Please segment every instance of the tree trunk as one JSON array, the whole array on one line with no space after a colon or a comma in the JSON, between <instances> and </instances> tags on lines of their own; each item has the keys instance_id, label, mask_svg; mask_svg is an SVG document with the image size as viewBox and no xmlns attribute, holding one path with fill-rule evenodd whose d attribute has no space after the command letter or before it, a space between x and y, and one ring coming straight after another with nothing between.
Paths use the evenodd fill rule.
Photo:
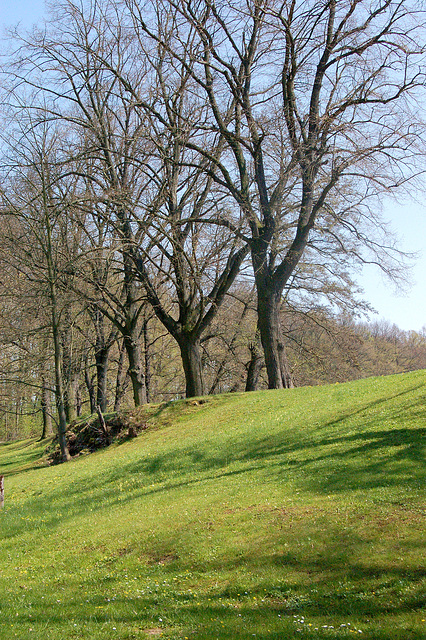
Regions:
<instances>
[{"instance_id":1,"label":"tree trunk","mask_svg":"<svg viewBox=\"0 0 426 640\"><path fill-rule=\"evenodd\" d=\"M146 388L147 400L148 404L150 401L150 384L151 380L150 361L150 350L148 330L148 318L144 317L143 325L142 329L144 341L145 377Z\"/></svg>"},{"instance_id":2,"label":"tree trunk","mask_svg":"<svg viewBox=\"0 0 426 640\"><path fill-rule=\"evenodd\" d=\"M49 252L48 257L49 276L51 309L51 327L54 350L55 395L58 418L58 438L63 461L65 462L71 459L68 448L66 439L67 419L65 410L63 372L62 368L63 362L61 344L61 339L59 326L56 287L53 275L54 271L51 259L51 252ZM50 227L48 229L50 233Z\"/></svg>"},{"instance_id":3,"label":"tree trunk","mask_svg":"<svg viewBox=\"0 0 426 640\"><path fill-rule=\"evenodd\" d=\"M147 398L145 376L143 369L139 341L134 335L135 329L132 332L133 335L124 335L124 341L129 363L129 368L128 372L132 383L134 404L136 407L147 403Z\"/></svg>"},{"instance_id":4,"label":"tree trunk","mask_svg":"<svg viewBox=\"0 0 426 640\"><path fill-rule=\"evenodd\" d=\"M269 389L276 389L287 388L293 386L287 362L282 335L280 316L281 294L264 285L257 288L258 300L258 324L265 360L268 378L268 385Z\"/></svg>"},{"instance_id":5,"label":"tree trunk","mask_svg":"<svg viewBox=\"0 0 426 640\"><path fill-rule=\"evenodd\" d=\"M43 429L41 437L41 441L46 438L53 434L52 418L51 411L50 390L48 386L45 378L43 376L42 381L42 386L41 405L43 420Z\"/></svg>"},{"instance_id":6,"label":"tree trunk","mask_svg":"<svg viewBox=\"0 0 426 640\"><path fill-rule=\"evenodd\" d=\"M125 394L127 386L128 376L128 372L124 369L125 349L124 341L121 341L119 348L119 357L117 369L115 395L114 408L114 412L118 412L120 408L122 400Z\"/></svg>"},{"instance_id":7,"label":"tree trunk","mask_svg":"<svg viewBox=\"0 0 426 640\"><path fill-rule=\"evenodd\" d=\"M108 336L105 335L105 316L99 306L92 304L89 310L90 315L93 323L96 336L95 349L96 381L96 401L94 409L99 406L102 412L106 411L108 403L108 393L107 387L110 350L115 342L118 334L118 328L116 327L110 330Z\"/></svg>"},{"instance_id":8,"label":"tree trunk","mask_svg":"<svg viewBox=\"0 0 426 640\"><path fill-rule=\"evenodd\" d=\"M63 461L67 461L71 459L68 449L66 439L67 420L66 416L64 400L64 389L62 375L62 364L60 339L56 316L55 301L56 300L52 299L52 331L54 347L55 379L55 393L58 416L58 437Z\"/></svg>"},{"instance_id":9,"label":"tree trunk","mask_svg":"<svg viewBox=\"0 0 426 640\"><path fill-rule=\"evenodd\" d=\"M255 339L249 346L249 349L251 353L251 358L248 365L246 383L245 392L258 390L259 377L263 364L263 358L261 353L260 334L257 329Z\"/></svg>"},{"instance_id":10,"label":"tree trunk","mask_svg":"<svg viewBox=\"0 0 426 640\"><path fill-rule=\"evenodd\" d=\"M93 376L90 375L87 364L87 360L86 359L85 374L85 382L87 390L89 395L90 407L90 413L93 414L96 410L96 400Z\"/></svg>"},{"instance_id":11,"label":"tree trunk","mask_svg":"<svg viewBox=\"0 0 426 640\"><path fill-rule=\"evenodd\" d=\"M64 405L68 424L76 420L77 416L77 406L76 389L74 383L67 380L64 392Z\"/></svg>"},{"instance_id":12,"label":"tree trunk","mask_svg":"<svg viewBox=\"0 0 426 640\"><path fill-rule=\"evenodd\" d=\"M294 388L294 385L288 361L284 342L282 336L282 331L280 331L281 339L278 345L279 354L280 358L281 370L283 386L285 388Z\"/></svg>"},{"instance_id":13,"label":"tree trunk","mask_svg":"<svg viewBox=\"0 0 426 640\"><path fill-rule=\"evenodd\" d=\"M15 439L18 438L19 431L20 415L20 409L21 403L22 401L21 396L17 396L15 406Z\"/></svg>"},{"instance_id":14,"label":"tree trunk","mask_svg":"<svg viewBox=\"0 0 426 640\"><path fill-rule=\"evenodd\" d=\"M76 393L78 382L78 369L74 361L73 353L71 320L70 320L68 311L65 315L65 320L66 326L62 329L61 336L62 358L62 368L64 384L64 406L68 424L72 422L77 418L76 399Z\"/></svg>"},{"instance_id":15,"label":"tree trunk","mask_svg":"<svg viewBox=\"0 0 426 640\"><path fill-rule=\"evenodd\" d=\"M135 280L133 261L131 255L131 250L127 247L123 247L123 253L124 275L124 290L126 297L125 306L125 326L119 327L124 339L124 343L128 358L129 366L128 373L132 382L134 405L136 407L147 403L146 379L142 359L140 345L140 338L138 328L138 320L141 310L141 295ZM127 218L127 214L122 214L124 236L128 239L133 240L132 232Z\"/></svg>"},{"instance_id":16,"label":"tree trunk","mask_svg":"<svg viewBox=\"0 0 426 640\"><path fill-rule=\"evenodd\" d=\"M95 356L97 377L96 402L96 406L99 406L102 413L106 411L108 402L107 397L107 377L109 358L110 345L106 345L95 352Z\"/></svg>"},{"instance_id":17,"label":"tree trunk","mask_svg":"<svg viewBox=\"0 0 426 640\"><path fill-rule=\"evenodd\" d=\"M81 417L82 413L83 401L81 393L81 389L80 384L77 388L76 393L76 406L77 418Z\"/></svg>"},{"instance_id":18,"label":"tree trunk","mask_svg":"<svg viewBox=\"0 0 426 640\"><path fill-rule=\"evenodd\" d=\"M200 349L200 343L199 339L194 339L185 334L180 334L177 340L180 348L186 383L186 398L204 395L204 389L202 367Z\"/></svg>"}]
</instances>

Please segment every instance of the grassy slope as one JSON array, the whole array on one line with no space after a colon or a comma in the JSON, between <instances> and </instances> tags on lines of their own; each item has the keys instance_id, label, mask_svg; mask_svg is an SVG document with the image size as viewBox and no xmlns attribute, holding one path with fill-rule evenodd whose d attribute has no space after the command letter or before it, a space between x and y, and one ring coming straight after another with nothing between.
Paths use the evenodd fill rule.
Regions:
<instances>
[{"instance_id":1,"label":"grassy slope","mask_svg":"<svg viewBox=\"0 0 426 640\"><path fill-rule=\"evenodd\" d=\"M0 639L140 639L152 637L198 640L325 638L365 637L372 640L425 639L425 571L422 562L424 455L426 376L425 371L384 378L375 378L342 385L213 397L201 406L184 401L150 411L153 428L132 441L54 468L37 467L43 449L33 441L0 446L0 472L6 475L6 504L0 515Z\"/></svg>"}]
</instances>

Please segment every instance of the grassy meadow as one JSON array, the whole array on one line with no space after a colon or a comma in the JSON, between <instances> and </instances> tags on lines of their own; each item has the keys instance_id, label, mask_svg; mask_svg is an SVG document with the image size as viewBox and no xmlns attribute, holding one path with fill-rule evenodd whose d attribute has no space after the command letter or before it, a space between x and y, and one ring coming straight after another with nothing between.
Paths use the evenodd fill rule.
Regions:
<instances>
[{"instance_id":1,"label":"grassy meadow","mask_svg":"<svg viewBox=\"0 0 426 640\"><path fill-rule=\"evenodd\" d=\"M136 438L62 465L46 466L44 445L33 440L0 445L0 473L5 475L5 505L0 514L0 640L81 640L161 638L179 640L261 640L363 638L373 640L418 640L426 638L425 496L426 371L328 386L218 396L145 408L140 414L149 420L150 428Z\"/></svg>"}]
</instances>

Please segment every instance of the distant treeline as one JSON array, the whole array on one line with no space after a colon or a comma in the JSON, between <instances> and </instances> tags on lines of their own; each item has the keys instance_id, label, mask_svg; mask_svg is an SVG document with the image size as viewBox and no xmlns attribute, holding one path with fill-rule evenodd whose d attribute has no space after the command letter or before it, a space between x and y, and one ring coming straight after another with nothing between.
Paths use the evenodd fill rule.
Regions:
<instances>
[{"instance_id":1,"label":"distant treeline","mask_svg":"<svg viewBox=\"0 0 426 640\"><path fill-rule=\"evenodd\" d=\"M385 321L369 323L359 322L318 309L303 313L283 308L282 319L287 346L287 359L293 385L298 386L338 383L365 377L391 374L426 368L426 331L404 331ZM256 315L254 309L234 299L225 304L225 312L203 343L203 372L208 393L242 392L248 389L267 389L268 384L262 352L256 332ZM30 435L41 435L47 418L47 431L53 430L56 417L53 381L46 381L46 370L52 369L48 358L53 356L35 338L26 338L27 346L11 344L3 349L1 360L4 366L7 358L13 363L13 379L4 379L1 385L0 408L0 440L10 440ZM185 397L185 380L179 352L173 340L161 331L161 326L152 315L143 319L140 328L144 367L149 402L159 402ZM96 410L96 367L90 356L96 347L86 343L84 327L75 325L68 346L70 358L66 372L67 404L69 420ZM106 411L130 408L134 405L127 363L125 362L122 339L117 336L111 348L106 383Z\"/></svg>"}]
</instances>

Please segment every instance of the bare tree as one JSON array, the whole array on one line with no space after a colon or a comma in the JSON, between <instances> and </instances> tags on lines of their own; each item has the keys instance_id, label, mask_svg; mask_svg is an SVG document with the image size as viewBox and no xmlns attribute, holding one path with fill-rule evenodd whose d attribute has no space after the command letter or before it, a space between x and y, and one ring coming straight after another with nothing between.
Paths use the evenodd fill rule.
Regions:
<instances>
[{"instance_id":1,"label":"bare tree","mask_svg":"<svg viewBox=\"0 0 426 640\"><path fill-rule=\"evenodd\" d=\"M86 300L117 328L125 340L135 404L147 401L143 355L140 348L140 320L144 302L148 301L161 323L178 343L185 374L187 395L204 394L201 342L251 251L251 270L256 284L258 325L270 387L291 386L281 323L281 298L303 286L313 290L318 279L327 287L337 264L376 261L391 276L398 272L397 252L376 209L379 195L404 185L414 173L424 125L416 119L414 98L422 81L422 26L411 2L384 0L374 4L366 0L289 1L251 0L245 4L210 0L154 0L143 4L130 0L75 4L67 0L58 4L49 31L28 36L15 56L14 81L20 92L33 88L32 111L46 121L57 120L68 124L68 150L78 161L67 172L79 185L65 213L79 221L84 237L78 269L79 282L87 284ZM99 329L99 354L110 342ZM102 238L93 240L92 229L102 229ZM342 266L336 278L348 282Z\"/></svg>"},{"instance_id":2,"label":"bare tree","mask_svg":"<svg viewBox=\"0 0 426 640\"><path fill-rule=\"evenodd\" d=\"M45 123L34 121L26 112L22 110L16 132L17 139L9 129L10 157L3 162L9 171L3 182L1 217L3 235L9 249L8 255L4 256L11 268L34 285L48 304L49 314L48 325L53 345L54 373L59 442L64 461L70 459L65 436L67 424L61 336L61 320L64 310L70 302L61 295L61 268L64 264L66 252L63 242L63 209L66 205L66 195L69 185L58 183L57 167L61 165L60 159L59 132Z\"/></svg>"},{"instance_id":3,"label":"bare tree","mask_svg":"<svg viewBox=\"0 0 426 640\"><path fill-rule=\"evenodd\" d=\"M383 0L374 4L366 0L325 0L318 2L255 0L242 4L219 0L155 2L142 6L133 0L125 1L140 35L166 47L171 57L185 67L198 87L198 96L208 101L211 117L210 131L219 133L226 142L226 152L218 158L192 138L186 144L215 166L214 180L234 197L246 219L245 238L250 244L253 268L257 289L259 329L271 388L286 386L286 371L279 313L282 293L309 244L321 250L330 239L337 240L343 249L349 236L356 239L355 259L375 261L392 274L392 259L396 255L376 212L378 194L403 186L412 174L423 126L417 115L413 97L425 81L421 67L424 37L421 16L412 3ZM171 9L181 18L174 22L174 38L165 40L163 20L167 20ZM231 222L219 216L215 222L231 226Z\"/></svg>"},{"instance_id":4,"label":"bare tree","mask_svg":"<svg viewBox=\"0 0 426 640\"><path fill-rule=\"evenodd\" d=\"M59 10L58 20L50 32L33 36L20 51L15 69L17 82L36 87L44 96L43 113L71 124L77 132L76 153L84 155L87 165L82 176L92 203L92 210L111 225L115 262L120 255L122 270L122 288L119 294L97 287L102 299L101 309L106 312L105 300L121 302L109 316L121 329L128 356L136 403L146 401L145 383L137 336L137 323L141 309L139 280L143 285L147 297L157 316L179 345L186 378L186 395L195 395L204 393L199 348L200 337L216 314L248 251L248 246L226 228L212 228L208 220L212 211L227 207L222 193L217 203L211 195L213 163L198 153L191 152L186 142L190 136L201 138L203 131L203 110L188 100L192 78L183 64L171 77L162 70L171 60L166 48L155 42L155 51L139 50L140 41L131 35L126 17L119 13L120 3L92 4L78 8L70 2L64 2ZM223 139L220 135L210 150L216 161L223 148Z\"/></svg>"}]
</instances>

